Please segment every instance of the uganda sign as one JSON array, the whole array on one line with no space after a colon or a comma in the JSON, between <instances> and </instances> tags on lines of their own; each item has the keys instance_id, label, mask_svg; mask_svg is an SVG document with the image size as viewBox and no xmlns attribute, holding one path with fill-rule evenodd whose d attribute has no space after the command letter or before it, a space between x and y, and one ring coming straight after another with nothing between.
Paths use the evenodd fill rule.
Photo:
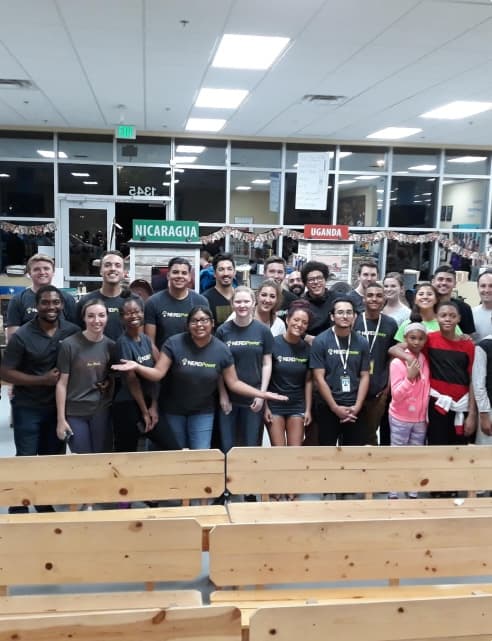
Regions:
<instances>
[{"instance_id":1,"label":"uganda sign","mask_svg":"<svg viewBox=\"0 0 492 641\"><path fill-rule=\"evenodd\" d=\"M133 240L148 241L156 242L157 241L170 241L177 243L199 242L199 223L196 221L170 221L148 220L141 220L137 219L133 221Z\"/></svg>"}]
</instances>

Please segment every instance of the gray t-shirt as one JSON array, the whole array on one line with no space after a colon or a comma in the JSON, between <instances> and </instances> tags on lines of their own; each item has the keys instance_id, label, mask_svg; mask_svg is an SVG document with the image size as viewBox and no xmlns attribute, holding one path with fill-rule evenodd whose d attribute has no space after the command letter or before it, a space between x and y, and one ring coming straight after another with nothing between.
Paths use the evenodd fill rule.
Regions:
<instances>
[{"instance_id":1,"label":"gray t-shirt","mask_svg":"<svg viewBox=\"0 0 492 641\"><path fill-rule=\"evenodd\" d=\"M475 342L478 342L487 336L492 333L492 309L487 309L481 304L472 308L473 317L476 331L473 336Z\"/></svg>"},{"instance_id":2,"label":"gray t-shirt","mask_svg":"<svg viewBox=\"0 0 492 641\"><path fill-rule=\"evenodd\" d=\"M198 305L202 305L208 308L209 304L207 299L193 290L188 290L188 295L183 299L176 299L170 294L168 290L164 290L153 295L146 301L145 308L145 324L156 325L156 345L160 350L164 342L171 336L184 332L186 328L186 320L188 315L192 308Z\"/></svg>"},{"instance_id":3,"label":"gray t-shirt","mask_svg":"<svg viewBox=\"0 0 492 641\"><path fill-rule=\"evenodd\" d=\"M69 374L67 389L66 410L66 416L89 416L96 413L111 404L113 390L111 385L102 393L97 384L107 380L111 372L110 368L114 360L114 342L105 335L100 342L94 342L87 339L81 331L63 341L60 346L57 365L61 373Z\"/></svg>"},{"instance_id":4,"label":"gray t-shirt","mask_svg":"<svg viewBox=\"0 0 492 641\"><path fill-rule=\"evenodd\" d=\"M115 342L123 332L123 326L121 321L120 310L122 306L128 299L120 296L110 297L103 295L99 290L95 290L81 297L77 304L77 321L84 330L85 324L82 319L82 309L85 304L92 300L99 299L103 301L107 310L108 318L104 334Z\"/></svg>"}]
</instances>

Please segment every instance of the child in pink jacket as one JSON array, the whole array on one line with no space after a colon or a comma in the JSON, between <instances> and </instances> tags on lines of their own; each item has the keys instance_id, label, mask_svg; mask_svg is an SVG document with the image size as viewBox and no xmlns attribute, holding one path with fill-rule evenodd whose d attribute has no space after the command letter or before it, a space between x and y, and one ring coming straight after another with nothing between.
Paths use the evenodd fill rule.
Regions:
<instances>
[{"instance_id":1,"label":"child in pink jacket","mask_svg":"<svg viewBox=\"0 0 492 641\"><path fill-rule=\"evenodd\" d=\"M427 428L427 416L430 388L429 368L426 357L421 353L427 339L427 331L422 323L410 323L405 329L404 335L407 346L407 351L414 355L414 359L410 364L398 358L394 358L390 365L391 402L389 408L389 419L391 438L391 445L424 445Z\"/></svg>"}]
</instances>

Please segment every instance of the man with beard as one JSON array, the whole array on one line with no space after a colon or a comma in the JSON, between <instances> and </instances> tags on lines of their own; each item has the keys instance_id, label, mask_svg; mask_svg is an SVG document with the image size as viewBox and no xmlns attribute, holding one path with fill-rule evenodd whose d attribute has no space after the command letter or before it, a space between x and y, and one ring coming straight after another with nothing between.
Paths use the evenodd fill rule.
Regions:
<instances>
[{"instance_id":1,"label":"man with beard","mask_svg":"<svg viewBox=\"0 0 492 641\"><path fill-rule=\"evenodd\" d=\"M81 330L78 326L62 318L63 306L63 298L61 292L53 285L44 285L37 290L35 299L37 316L17 329L8 342L0 371L0 377L13 385L12 413L16 456L29 456L65 453L65 444L58 439L56 434L57 416L55 397L55 387L59 377L59 372L56 365L60 341ZM9 508L9 512L27 512L28 508L23 506ZM37 511L53 511L52 506L36 506Z\"/></svg>"},{"instance_id":2,"label":"man with beard","mask_svg":"<svg viewBox=\"0 0 492 641\"><path fill-rule=\"evenodd\" d=\"M302 281L301 273L298 271L294 271L287 275L286 281L288 290L297 297L299 297L303 294L305 289L304 285Z\"/></svg>"},{"instance_id":3,"label":"man with beard","mask_svg":"<svg viewBox=\"0 0 492 641\"><path fill-rule=\"evenodd\" d=\"M207 299L214 318L214 331L228 318L232 311L231 300L234 289L233 284L236 271L233 256L228 253L222 253L216 255L213 259L213 267L215 279L215 285L204 292L203 296Z\"/></svg>"}]
</instances>

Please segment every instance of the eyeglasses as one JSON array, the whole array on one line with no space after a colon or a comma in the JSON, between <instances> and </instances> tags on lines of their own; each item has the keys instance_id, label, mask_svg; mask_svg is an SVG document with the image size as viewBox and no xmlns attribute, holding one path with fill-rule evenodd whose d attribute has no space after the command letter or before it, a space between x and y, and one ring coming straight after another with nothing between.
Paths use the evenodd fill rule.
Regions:
<instances>
[{"instance_id":1,"label":"eyeglasses","mask_svg":"<svg viewBox=\"0 0 492 641\"><path fill-rule=\"evenodd\" d=\"M197 318L190 320L190 325L196 326L197 325L206 325L211 322L211 319L207 317L202 317L204 318Z\"/></svg>"},{"instance_id":2,"label":"eyeglasses","mask_svg":"<svg viewBox=\"0 0 492 641\"><path fill-rule=\"evenodd\" d=\"M337 310L333 312L334 315L339 316L353 316L354 314L355 313L351 310Z\"/></svg>"},{"instance_id":3,"label":"eyeglasses","mask_svg":"<svg viewBox=\"0 0 492 641\"><path fill-rule=\"evenodd\" d=\"M326 279L322 276L317 276L315 277L308 277L305 281L310 284L322 282Z\"/></svg>"}]
</instances>

